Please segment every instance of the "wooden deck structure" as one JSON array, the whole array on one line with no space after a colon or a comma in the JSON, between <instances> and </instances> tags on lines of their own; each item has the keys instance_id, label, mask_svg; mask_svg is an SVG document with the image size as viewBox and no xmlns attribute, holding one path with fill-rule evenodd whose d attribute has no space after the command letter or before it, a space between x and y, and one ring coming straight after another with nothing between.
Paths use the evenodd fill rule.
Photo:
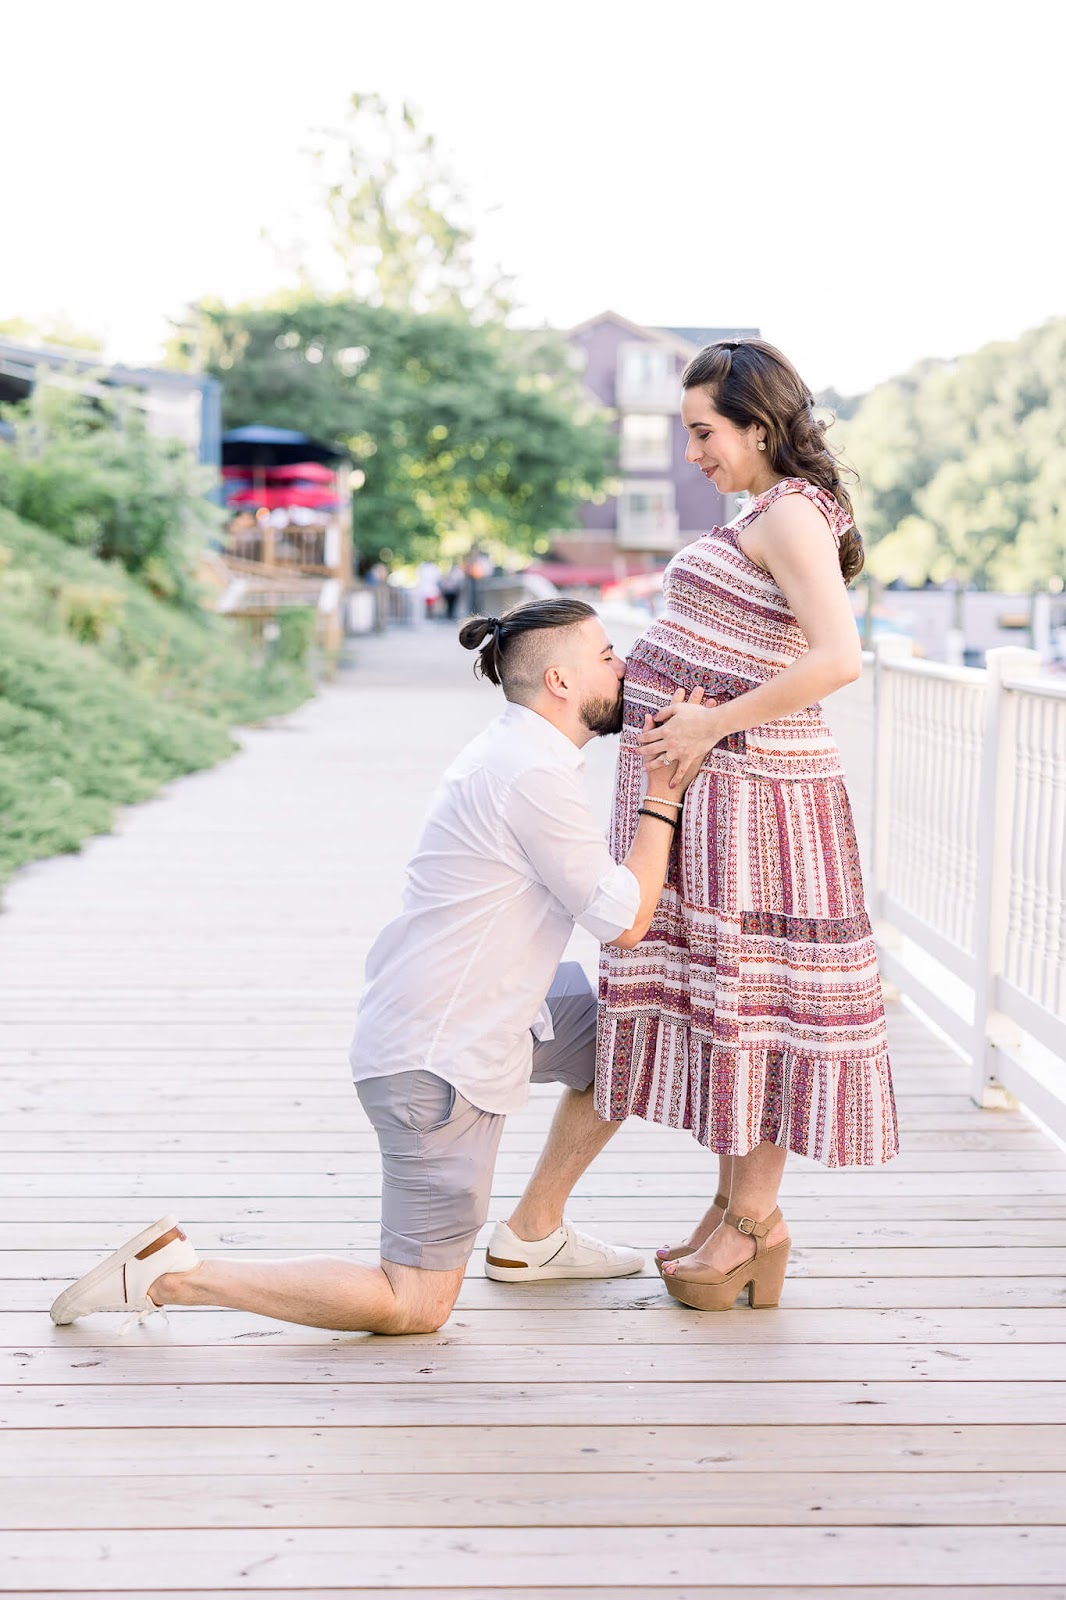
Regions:
<instances>
[{"instance_id":1,"label":"wooden deck structure","mask_svg":"<svg viewBox=\"0 0 1066 1600\"><path fill-rule=\"evenodd\" d=\"M19 876L0 921L0 1476L0 1589L5 1595L274 1596L318 1600L337 1593L557 1600L785 1600L785 1596L957 1600L1066 1596L1066 1155L1019 1113L978 1111L965 1095L963 1069L911 1013L895 1008L891 1023L905 1153L884 1172L830 1172L793 1158L784 1190L796 1259L779 1311L698 1315L670 1302L654 1274L616 1283L512 1287L487 1282L476 1257L455 1315L437 1335L401 1340L313 1332L230 1312L184 1311L128 1328L118 1316L53 1330L45 1313L57 1290L156 1214L174 1208L201 1252L271 1255L313 1251L375 1253L377 1152L346 1075L345 1052L364 951L398 898L402 866L437 771L496 704L442 628L367 641L353 670L282 727L250 733L243 755L127 815L118 836ZM679 1235L714 1190L710 1161L688 1137L630 1123L582 1182L571 1216L648 1250ZM551 1110L551 1093L539 1092L506 1131L495 1184L500 1209L520 1190ZM606 747L590 763L602 787L611 761Z\"/></svg>"}]
</instances>

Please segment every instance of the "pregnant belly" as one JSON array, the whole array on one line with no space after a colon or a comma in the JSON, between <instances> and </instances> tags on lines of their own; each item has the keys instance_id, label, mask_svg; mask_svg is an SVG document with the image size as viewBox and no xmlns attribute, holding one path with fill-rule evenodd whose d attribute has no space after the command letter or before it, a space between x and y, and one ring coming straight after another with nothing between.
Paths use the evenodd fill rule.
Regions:
<instances>
[{"instance_id":1,"label":"pregnant belly","mask_svg":"<svg viewBox=\"0 0 1066 1600\"><path fill-rule=\"evenodd\" d=\"M638 640L628 658L624 688L624 738L630 741L643 729L645 713L654 714L671 701L679 688L688 696L697 687L703 688L705 699L723 703L745 693L756 686L754 681L707 665L692 662L673 650L664 639L646 635ZM746 735L738 733L726 737L715 749L743 754Z\"/></svg>"}]
</instances>

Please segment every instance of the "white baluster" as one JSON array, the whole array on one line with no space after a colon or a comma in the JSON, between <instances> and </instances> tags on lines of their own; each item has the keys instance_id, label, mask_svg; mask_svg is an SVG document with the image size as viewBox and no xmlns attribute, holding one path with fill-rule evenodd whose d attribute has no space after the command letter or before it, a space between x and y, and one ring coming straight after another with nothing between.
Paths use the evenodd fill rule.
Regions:
<instances>
[{"instance_id":1,"label":"white baluster","mask_svg":"<svg viewBox=\"0 0 1066 1600\"><path fill-rule=\"evenodd\" d=\"M1017 679L1034 677L1040 668L1036 653L1012 647L988 652L986 701L979 795L978 838L978 874L975 913L976 935L976 973L974 1026L975 1043L971 1095L980 1105L995 1097L995 1046L988 1035L993 1024L994 987L998 975L1003 972L1007 939L1009 878L1013 861L1011 817L1015 792L1016 736L1013 693L1002 688L1005 675Z\"/></svg>"}]
</instances>

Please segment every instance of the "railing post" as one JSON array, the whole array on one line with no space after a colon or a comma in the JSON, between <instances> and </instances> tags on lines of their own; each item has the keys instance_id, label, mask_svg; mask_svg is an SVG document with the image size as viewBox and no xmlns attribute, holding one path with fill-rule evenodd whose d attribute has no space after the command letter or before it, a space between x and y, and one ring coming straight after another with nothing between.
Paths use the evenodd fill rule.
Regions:
<instances>
[{"instance_id":1,"label":"railing post","mask_svg":"<svg viewBox=\"0 0 1066 1600\"><path fill-rule=\"evenodd\" d=\"M1012 646L989 651L986 660L987 676L984 724L978 794L975 936L974 1053L970 1095L978 1105L1003 1105L1005 1092L996 1082L994 1060L996 1041L995 986L1004 964L1008 909L1015 763L1014 717L1010 692L1003 688L1003 678L1029 678L1038 675L1041 657L1034 651Z\"/></svg>"},{"instance_id":2,"label":"railing post","mask_svg":"<svg viewBox=\"0 0 1066 1600\"><path fill-rule=\"evenodd\" d=\"M887 879L890 826L892 751L895 706L889 669L892 662L913 656L912 640L898 635L887 635L878 639L874 646L874 738L871 821L871 871L870 914L875 922L882 918L882 897Z\"/></svg>"}]
</instances>

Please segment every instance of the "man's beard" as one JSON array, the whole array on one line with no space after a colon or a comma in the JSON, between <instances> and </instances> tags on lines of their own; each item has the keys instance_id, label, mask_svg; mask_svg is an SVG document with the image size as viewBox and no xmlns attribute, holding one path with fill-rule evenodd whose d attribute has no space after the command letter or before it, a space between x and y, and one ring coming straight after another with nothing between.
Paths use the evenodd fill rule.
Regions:
<instances>
[{"instance_id":1,"label":"man's beard","mask_svg":"<svg viewBox=\"0 0 1066 1600\"><path fill-rule=\"evenodd\" d=\"M604 698L584 700L580 708L580 716L586 728L595 735L601 736L621 733L624 715L623 686L619 684L617 696L613 699Z\"/></svg>"}]
</instances>

